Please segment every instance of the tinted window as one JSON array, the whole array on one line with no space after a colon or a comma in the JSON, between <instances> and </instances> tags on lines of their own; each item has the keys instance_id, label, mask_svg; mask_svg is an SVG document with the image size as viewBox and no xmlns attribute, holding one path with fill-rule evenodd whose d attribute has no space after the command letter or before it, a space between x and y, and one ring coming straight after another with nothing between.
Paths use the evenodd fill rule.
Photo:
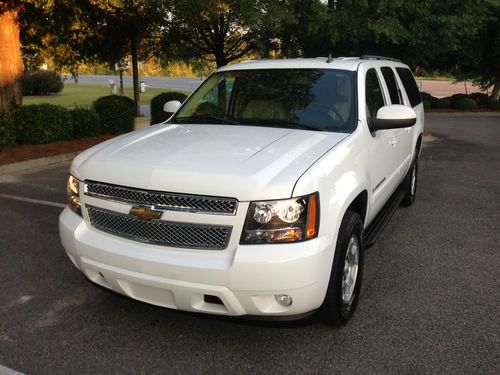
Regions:
<instances>
[{"instance_id":1,"label":"tinted window","mask_svg":"<svg viewBox=\"0 0 500 375\"><path fill-rule=\"evenodd\" d=\"M385 105L383 95L378 77L376 72L374 68L369 69L366 75L366 94L367 116L370 118L376 118L377 110Z\"/></svg>"},{"instance_id":2,"label":"tinted window","mask_svg":"<svg viewBox=\"0 0 500 375\"><path fill-rule=\"evenodd\" d=\"M353 131L355 127L354 72L329 69L254 69L252 70L238 70L217 72L208 78L184 104L171 121L176 123L219 124L230 124L307 129L346 132Z\"/></svg>"},{"instance_id":3,"label":"tinted window","mask_svg":"<svg viewBox=\"0 0 500 375\"><path fill-rule=\"evenodd\" d=\"M399 87L398 87L396 79L393 70L389 67L382 67L381 70L385 81L388 88L391 101L392 104L402 104Z\"/></svg>"},{"instance_id":4,"label":"tinted window","mask_svg":"<svg viewBox=\"0 0 500 375\"><path fill-rule=\"evenodd\" d=\"M410 101L411 106L414 107L422 102L421 95L414 78L410 70L405 68L396 68L398 74L402 82Z\"/></svg>"}]
</instances>

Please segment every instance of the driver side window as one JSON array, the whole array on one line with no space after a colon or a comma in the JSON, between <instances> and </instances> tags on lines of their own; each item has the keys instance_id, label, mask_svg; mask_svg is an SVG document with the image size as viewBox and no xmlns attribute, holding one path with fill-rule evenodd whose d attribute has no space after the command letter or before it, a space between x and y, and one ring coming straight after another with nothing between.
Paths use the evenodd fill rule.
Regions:
<instances>
[{"instance_id":1,"label":"driver side window","mask_svg":"<svg viewBox=\"0 0 500 375\"><path fill-rule=\"evenodd\" d=\"M377 110L385 105L384 98L376 70L372 68L367 71L366 75L365 88L365 98L367 109L367 118L376 118Z\"/></svg>"}]
</instances>

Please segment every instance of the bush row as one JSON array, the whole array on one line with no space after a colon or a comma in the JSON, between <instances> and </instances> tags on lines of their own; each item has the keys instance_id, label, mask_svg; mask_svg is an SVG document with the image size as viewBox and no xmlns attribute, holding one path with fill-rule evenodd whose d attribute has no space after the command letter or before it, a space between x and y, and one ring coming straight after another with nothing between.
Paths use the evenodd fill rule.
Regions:
<instances>
[{"instance_id":1,"label":"bush row","mask_svg":"<svg viewBox=\"0 0 500 375\"><path fill-rule=\"evenodd\" d=\"M492 100L487 94L481 93L473 93L469 95L465 94L455 94L450 97L438 98L434 97L430 94L425 92L421 93L425 109L447 109L451 108L461 110L468 110L480 108L500 109L500 100Z\"/></svg>"},{"instance_id":2,"label":"bush row","mask_svg":"<svg viewBox=\"0 0 500 375\"><path fill-rule=\"evenodd\" d=\"M90 108L77 107L72 109L67 109L61 106L48 104L31 105L21 106L10 114L0 110L0 150L15 144L39 144L95 136L102 134L114 134L123 133L133 130L135 113L135 105L133 100L125 96L109 95L95 100ZM173 92L156 95L152 100L152 114L154 106L155 123L163 121L171 115L163 113L163 104L170 100L176 100L183 101L187 96L182 93Z\"/></svg>"}]
</instances>

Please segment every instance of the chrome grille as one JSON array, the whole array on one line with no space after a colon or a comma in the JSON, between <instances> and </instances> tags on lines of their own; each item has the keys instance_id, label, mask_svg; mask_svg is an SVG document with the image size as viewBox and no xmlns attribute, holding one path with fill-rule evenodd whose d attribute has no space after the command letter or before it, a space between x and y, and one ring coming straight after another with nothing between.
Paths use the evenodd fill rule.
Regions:
<instances>
[{"instance_id":1,"label":"chrome grille","mask_svg":"<svg viewBox=\"0 0 500 375\"><path fill-rule=\"evenodd\" d=\"M107 210L86 205L87 212L92 226L105 232L118 236L137 241L159 245L175 247L217 250L222 250L226 248L230 238L232 227L216 225L183 223L179 222L172 222L161 220L154 220L148 221L139 219L134 216L118 213Z\"/></svg>"},{"instance_id":2,"label":"chrome grille","mask_svg":"<svg viewBox=\"0 0 500 375\"><path fill-rule=\"evenodd\" d=\"M175 193L145 190L95 182L86 182L84 192L87 195L99 198L136 204L155 206L162 209L169 210L196 212L204 213L234 215L236 212L238 200L231 198L226 198L191 195Z\"/></svg>"}]
</instances>

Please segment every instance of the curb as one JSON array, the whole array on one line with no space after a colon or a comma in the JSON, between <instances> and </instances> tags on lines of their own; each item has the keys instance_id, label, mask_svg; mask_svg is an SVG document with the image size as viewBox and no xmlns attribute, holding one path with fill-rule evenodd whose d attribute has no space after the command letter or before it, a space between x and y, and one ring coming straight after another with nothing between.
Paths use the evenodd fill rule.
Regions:
<instances>
[{"instance_id":1,"label":"curb","mask_svg":"<svg viewBox=\"0 0 500 375\"><path fill-rule=\"evenodd\" d=\"M500 112L425 112L425 116L428 117L500 117Z\"/></svg>"},{"instance_id":2,"label":"curb","mask_svg":"<svg viewBox=\"0 0 500 375\"><path fill-rule=\"evenodd\" d=\"M70 161L77 155L82 151L69 153L57 155L49 157L45 157L34 159L8 164L0 165L0 175L9 173L22 171L30 169L39 167L43 167L64 162Z\"/></svg>"}]
</instances>

